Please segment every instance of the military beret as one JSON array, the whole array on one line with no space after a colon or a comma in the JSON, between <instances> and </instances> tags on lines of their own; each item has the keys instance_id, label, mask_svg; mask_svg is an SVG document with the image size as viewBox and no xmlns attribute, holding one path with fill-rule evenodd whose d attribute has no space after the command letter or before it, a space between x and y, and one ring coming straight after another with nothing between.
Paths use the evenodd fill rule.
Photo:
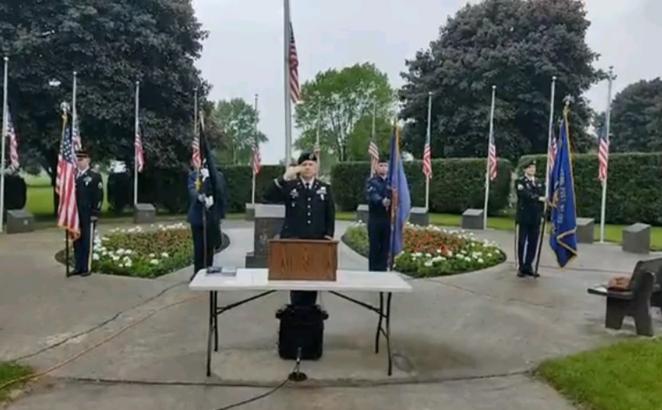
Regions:
<instances>
[{"instance_id":1,"label":"military beret","mask_svg":"<svg viewBox=\"0 0 662 410\"><path fill-rule=\"evenodd\" d=\"M389 163L390 159L388 155L383 155L382 157L381 155L378 162L381 163Z\"/></svg>"},{"instance_id":2,"label":"military beret","mask_svg":"<svg viewBox=\"0 0 662 410\"><path fill-rule=\"evenodd\" d=\"M89 158L89 155L87 151L83 149L80 149L76 151L76 154L77 158L81 159L84 158Z\"/></svg>"},{"instance_id":3,"label":"military beret","mask_svg":"<svg viewBox=\"0 0 662 410\"><path fill-rule=\"evenodd\" d=\"M532 165L534 166L536 165L536 161L532 159L530 160L528 160L523 163L523 168L527 168Z\"/></svg>"},{"instance_id":4,"label":"military beret","mask_svg":"<svg viewBox=\"0 0 662 410\"><path fill-rule=\"evenodd\" d=\"M305 151L299 157L297 163L297 165L301 165L303 162L308 161L312 161L317 162L317 157L313 152L309 152Z\"/></svg>"}]
</instances>

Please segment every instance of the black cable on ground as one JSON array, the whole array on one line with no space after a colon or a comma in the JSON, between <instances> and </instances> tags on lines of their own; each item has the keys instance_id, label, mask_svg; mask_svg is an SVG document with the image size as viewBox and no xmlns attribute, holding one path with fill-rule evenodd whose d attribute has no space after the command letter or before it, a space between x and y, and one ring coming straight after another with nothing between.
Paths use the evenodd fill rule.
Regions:
<instances>
[{"instance_id":1,"label":"black cable on ground","mask_svg":"<svg viewBox=\"0 0 662 410\"><path fill-rule=\"evenodd\" d=\"M269 396L276 392L282 388L290 381L290 377L288 375L281 383L270 390L266 392L248 399L238 402L233 404L227 405L216 410L227 410L239 407L260 400ZM299 364L298 362L294 367L292 373L298 372Z\"/></svg>"}]
</instances>

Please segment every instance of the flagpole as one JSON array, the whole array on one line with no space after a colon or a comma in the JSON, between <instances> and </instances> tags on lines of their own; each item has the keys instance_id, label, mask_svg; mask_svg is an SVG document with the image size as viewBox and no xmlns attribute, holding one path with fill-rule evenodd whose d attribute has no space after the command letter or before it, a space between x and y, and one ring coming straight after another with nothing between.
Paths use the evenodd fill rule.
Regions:
<instances>
[{"instance_id":1,"label":"flagpole","mask_svg":"<svg viewBox=\"0 0 662 410\"><path fill-rule=\"evenodd\" d=\"M255 147L254 145L254 150L258 150L258 94L255 94L254 105L255 116L254 131L254 141ZM254 206L255 203L256 187L255 156L256 152L253 152L252 161L252 198L251 202Z\"/></svg>"},{"instance_id":2,"label":"flagpole","mask_svg":"<svg viewBox=\"0 0 662 410\"><path fill-rule=\"evenodd\" d=\"M376 138L375 140L376 134L376 100L373 101L372 122L371 138L374 144L376 144ZM375 170L373 166L373 161L371 158L370 166L371 170L370 172L370 176L373 177L375 173Z\"/></svg>"},{"instance_id":3,"label":"flagpole","mask_svg":"<svg viewBox=\"0 0 662 410\"><path fill-rule=\"evenodd\" d=\"M76 107L77 95L77 72L73 70L73 75L72 96L72 131L74 126L76 126L77 122L77 111Z\"/></svg>"},{"instance_id":4,"label":"flagpole","mask_svg":"<svg viewBox=\"0 0 662 410\"><path fill-rule=\"evenodd\" d=\"M606 114L605 136L604 136L607 142L607 147L609 146L610 136L610 119L611 103L612 83L614 78L613 73L613 66L609 66L608 92ZM600 225L600 243L604 243L605 229L606 201L607 186L608 172L602 182L601 216Z\"/></svg>"},{"instance_id":5,"label":"flagpole","mask_svg":"<svg viewBox=\"0 0 662 410\"><path fill-rule=\"evenodd\" d=\"M490 114L489 134L488 143L487 159L486 163L485 182L484 214L483 215L483 229L487 229L487 215L488 211L489 191L490 187L489 170L489 156L490 144L492 143L493 133L493 121L494 117L495 101L496 85L492 85L492 96Z\"/></svg>"},{"instance_id":6,"label":"flagpole","mask_svg":"<svg viewBox=\"0 0 662 410\"><path fill-rule=\"evenodd\" d=\"M321 105L322 104L318 103L317 111L316 130L316 140L315 147L316 155L318 156L317 160L318 164L318 177L321 172L321 156L320 137L320 133L321 111Z\"/></svg>"},{"instance_id":7,"label":"flagpole","mask_svg":"<svg viewBox=\"0 0 662 410\"><path fill-rule=\"evenodd\" d=\"M138 205L138 161L136 149L135 144L135 139L139 132L139 100L140 82L136 80L135 87L135 111L134 134L134 206Z\"/></svg>"},{"instance_id":8,"label":"flagpole","mask_svg":"<svg viewBox=\"0 0 662 410\"><path fill-rule=\"evenodd\" d=\"M291 104L289 84L290 80L289 65L289 55L290 27L290 9L289 0L284 0L284 61L284 102L285 130L285 167L289 166L291 163L291 148L292 128L291 121Z\"/></svg>"},{"instance_id":9,"label":"flagpole","mask_svg":"<svg viewBox=\"0 0 662 410\"><path fill-rule=\"evenodd\" d=\"M7 111L8 89L8 66L9 58L5 55L4 60L3 94L2 111L2 126L0 139L2 140L1 144L0 165L0 232L3 232L4 228L4 197L5 175L5 143L8 125Z\"/></svg>"},{"instance_id":10,"label":"flagpole","mask_svg":"<svg viewBox=\"0 0 662 410\"><path fill-rule=\"evenodd\" d=\"M548 128L548 134L547 155L546 168L545 185L546 193L545 197L549 198L550 189L549 185L550 171L549 156L552 144L553 126L554 107L555 95L555 85L557 77L553 75L551 86L550 109L549 121ZM545 212L542 213L546 216L547 204L545 201Z\"/></svg>"},{"instance_id":11,"label":"flagpole","mask_svg":"<svg viewBox=\"0 0 662 410\"><path fill-rule=\"evenodd\" d=\"M426 136L428 144L431 144L431 119L432 97L432 93L430 90L428 93L428 105L427 128L427 132ZM426 174L425 197L425 206L426 210L429 210L430 183L430 176ZM430 148L431 151L431 145Z\"/></svg>"}]
</instances>

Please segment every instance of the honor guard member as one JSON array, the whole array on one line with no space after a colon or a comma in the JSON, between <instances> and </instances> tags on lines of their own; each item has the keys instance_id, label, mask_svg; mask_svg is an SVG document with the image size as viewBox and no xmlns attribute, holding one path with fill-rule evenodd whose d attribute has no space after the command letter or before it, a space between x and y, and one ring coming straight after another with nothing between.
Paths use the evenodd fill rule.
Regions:
<instances>
[{"instance_id":1,"label":"honor guard member","mask_svg":"<svg viewBox=\"0 0 662 410\"><path fill-rule=\"evenodd\" d=\"M285 207L285 219L279 236L283 239L291 238L320 240L322 239L333 240L335 224L335 207L330 185L316 178L317 172L317 158L314 153L304 152L298 157L297 166L288 167L283 176L275 180L264 196L265 201L273 203L283 203ZM291 304L296 305L315 305L317 292L291 291Z\"/></svg>"},{"instance_id":2,"label":"honor guard member","mask_svg":"<svg viewBox=\"0 0 662 410\"><path fill-rule=\"evenodd\" d=\"M380 158L375 171L375 175L368 179L366 186L366 196L369 208L368 225L369 249L369 271L386 271L388 258L390 238L391 210L391 191L388 186L387 179L389 165L387 158Z\"/></svg>"},{"instance_id":3,"label":"honor guard member","mask_svg":"<svg viewBox=\"0 0 662 410\"><path fill-rule=\"evenodd\" d=\"M221 219L225 218L226 198L226 192L223 174L215 168L212 161L212 166L203 165L199 170L192 168L188 178L189 205L187 220L191 226L194 251L194 270L191 281L198 271L213 265L214 254L216 249L220 248L222 240L220 227ZM214 172L213 176L209 172Z\"/></svg>"},{"instance_id":4,"label":"honor guard member","mask_svg":"<svg viewBox=\"0 0 662 410\"><path fill-rule=\"evenodd\" d=\"M91 268L91 258L93 247L95 228L101 209L104 195L103 190L103 183L100 175L96 172L90 169L90 158L88 153L83 150L76 151L77 161L76 197L80 228L80 237L73 242L74 247L75 267L73 275L89 276Z\"/></svg>"},{"instance_id":5,"label":"honor guard member","mask_svg":"<svg viewBox=\"0 0 662 410\"><path fill-rule=\"evenodd\" d=\"M532 264L536 255L537 251L543 207L545 201L544 192L544 188L541 182L535 178L536 169L536 165L535 161L528 161L524 166L524 175L519 178L516 182L516 186L518 201L517 207L518 239L518 257L519 267L518 276L523 277L527 275L536 277L540 276L532 270Z\"/></svg>"}]
</instances>

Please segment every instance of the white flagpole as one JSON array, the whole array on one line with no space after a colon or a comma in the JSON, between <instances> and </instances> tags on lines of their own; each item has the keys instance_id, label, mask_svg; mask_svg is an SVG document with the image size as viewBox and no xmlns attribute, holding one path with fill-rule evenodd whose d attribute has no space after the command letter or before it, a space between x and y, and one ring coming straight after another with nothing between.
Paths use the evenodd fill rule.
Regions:
<instances>
[{"instance_id":1,"label":"white flagpole","mask_svg":"<svg viewBox=\"0 0 662 410\"><path fill-rule=\"evenodd\" d=\"M318 177L321 172L321 157L320 136L320 132L321 110L321 104L318 104L317 110L316 131L316 139L315 150L319 152L319 157L317 158L318 166Z\"/></svg>"},{"instance_id":2,"label":"white flagpole","mask_svg":"<svg viewBox=\"0 0 662 410\"><path fill-rule=\"evenodd\" d=\"M76 106L77 96L77 73L75 70L73 73L72 100L72 128L76 126L77 124L77 110ZM79 137L80 135L80 130L78 130L79 132Z\"/></svg>"},{"instance_id":3,"label":"white flagpole","mask_svg":"<svg viewBox=\"0 0 662 410\"><path fill-rule=\"evenodd\" d=\"M614 78L613 71L613 66L610 66L609 70L608 87L608 92L606 114L605 138L609 145L610 139L610 119L611 103L612 83ZM607 186L608 173L602 182L601 216L600 225L600 243L604 243L605 229L606 202Z\"/></svg>"},{"instance_id":4,"label":"white flagpole","mask_svg":"<svg viewBox=\"0 0 662 410\"><path fill-rule=\"evenodd\" d=\"M254 139L254 149L257 150L259 149L258 144L258 94L255 94L254 107L255 114L254 133L255 134ZM255 204L256 186L255 160L255 152L253 152L252 161L252 201L253 206Z\"/></svg>"},{"instance_id":5,"label":"white flagpole","mask_svg":"<svg viewBox=\"0 0 662 410\"><path fill-rule=\"evenodd\" d=\"M198 130L198 89L197 86L194 90L194 120L193 124L194 130L194 138L197 136Z\"/></svg>"},{"instance_id":6,"label":"white flagpole","mask_svg":"<svg viewBox=\"0 0 662 410\"><path fill-rule=\"evenodd\" d=\"M555 85L557 77L553 75L551 85L550 108L550 112L548 130L547 158L546 165L546 170L545 183L546 193L545 197L549 198L550 189L549 184L550 172L549 155L551 148L552 143L553 127L554 108L555 94ZM547 208L547 204L545 201L545 211ZM546 215L546 211L544 214Z\"/></svg>"},{"instance_id":7,"label":"white flagpole","mask_svg":"<svg viewBox=\"0 0 662 410\"><path fill-rule=\"evenodd\" d=\"M427 127L427 131L426 138L427 144L431 144L431 119L432 97L432 93L431 90L428 94L428 106ZM426 210L429 210L430 183L430 177L426 175L425 196L425 206ZM431 145L430 148L431 150Z\"/></svg>"},{"instance_id":8,"label":"white flagpole","mask_svg":"<svg viewBox=\"0 0 662 410\"><path fill-rule=\"evenodd\" d=\"M3 232L4 226L4 197L5 175L5 142L7 134L8 124L7 112L8 86L8 63L9 59L6 55L4 58L4 70L3 91L2 114L2 126L0 139L2 140L1 144L0 165L0 232Z\"/></svg>"},{"instance_id":9,"label":"white flagpole","mask_svg":"<svg viewBox=\"0 0 662 410\"><path fill-rule=\"evenodd\" d=\"M371 141L375 143L376 145L376 138L375 140L376 134L376 101L377 100L373 101L372 122ZM372 158L371 157L370 164L371 171L369 176L373 177L375 173L375 170L373 166Z\"/></svg>"},{"instance_id":10,"label":"white flagpole","mask_svg":"<svg viewBox=\"0 0 662 410\"><path fill-rule=\"evenodd\" d=\"M138 165L136 147L135 148L136 137L139 132L139 100L140 82L136 80L135 87L135 111L134 134L134 205L138 205Z\"/></svg>"},{"instance_id":11,"label":"white flagpole","mask_svg":"<svg viewBox=\"0 0 662 410\"><path fill-rule=\"evenodd\" d=\"M291 120L291 104L290 87L289 58L290 26L290 9L289 0L284 0L284 100L285 106L284 110L285 120L285 167L289 166L291 162L292 127Z\"/></svg>"},{"instance_id":12,"label":"white flagpole","mask_svg":"<svg viewBox=\"0 0 662 410\"><path fill-rule=\"evenodd\" d=\"M493 125L495 102L495 97L496 87L494 84L492 87L492 96L490 114L489 134L488 141L488 146L486 166L485 181L485 191L484 206L483 225L483 229L487 229L487 215L488 211L489 191L490 187L489 170L489 152L490 146L493 140Z\"/></svg>"}]
</instances>

